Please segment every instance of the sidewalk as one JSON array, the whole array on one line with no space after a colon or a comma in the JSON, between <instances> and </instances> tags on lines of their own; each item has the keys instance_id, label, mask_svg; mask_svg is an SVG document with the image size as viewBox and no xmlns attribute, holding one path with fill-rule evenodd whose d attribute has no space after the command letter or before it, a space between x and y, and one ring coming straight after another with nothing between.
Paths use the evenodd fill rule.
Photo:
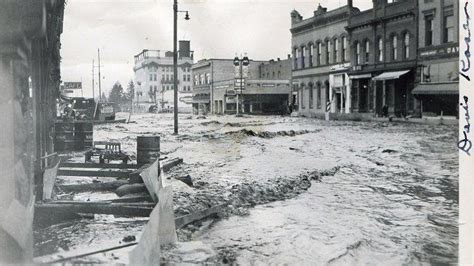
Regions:
<instances>
[{"instance_id":1,"label":"sidewalk","mask_svg":"<svg viewBox=\"0 0 474 266\"><path fill-rule=\"evenodd\" d=\"M335 113L330 113L330 120L363 121L391 122L416 123L422 124L439 125L458 125L459 121L456 117L452 116L447 116L439 117L441 116L434 117L412 118L400 118L394 117L391 119L384 117L375 117L371 114L351 113L347 114ZM297 112L293 112L290 116L294 116L309 117L324 120L326 115L323 113L307 115L308 114L300 114Z\"/></svg>"}]
</instances>

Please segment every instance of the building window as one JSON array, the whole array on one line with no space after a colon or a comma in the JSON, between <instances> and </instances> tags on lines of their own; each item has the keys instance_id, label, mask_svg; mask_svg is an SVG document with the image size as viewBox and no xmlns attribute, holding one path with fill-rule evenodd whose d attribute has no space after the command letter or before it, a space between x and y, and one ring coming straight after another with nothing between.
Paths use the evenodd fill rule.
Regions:
<instances>
[{"instance_id":1,"label":"building window","mask_svg":"<svg viewBox=\"0 0 474 266\"><path fill-rule=\"evenodd\" d=\"M272 72L272 78L275 79L275 72Z\"/></svg>"},{"instance_id":2,"label":"building window","mask_svg":"<svg viewBox=\"0 0 474 266\"><path fill-rule=\"evenodd\" d=\"M194 78L194 85L198 85L198 75L195 75Z\"/></svg>"},{"instance_id":3,"label":"building window","mask_svg":"<svg viewBox=\"0 0 474 266\"><path fill-rule=\"evenodd\" d=\"M344 63L347 59L347 39L344 35L342 38L342 60Z\"/></svg>"},{"instance_id":4,"label":"building window","mask_svg":"<svg viewBox=\"0 0 474 266\"><path fill-rule=\"evenodd\" d=\"M369 62L370 52L370 44L368 40L366 40L365 43L365 62L367 63Z\"/></svg>"},{"instance_id":5,"label":"building window","mask_svg":"<svg viewBox=\"0 0 474 266\"><path fill-rule=\"evenodd\" d=\"M396 35L395 34L392 38L392 60L397 60L398 58L397 49L398 47L397 42L398 44L398 39Z\"/></svg>"},{"instance_id":6,"label":"building window","mask_svg":"<svg viewBox=\"0 0 474 266\"><path fill-rule=\"evenodd\" d=\"M360 55L361 57L360 50L360 44L358 41L356 44L356 65L360 65L361 64L361 60Z\"/></svg>"},{"instance_id":7,"label":"building window","mask_svg":"<svg viewBox=\"0 0 474 266\"><path fill-rule=\"evenodd\" d=\"M334 63L339 62L339 39L334 39L334 55L333 53L334 58L333 61Z\"/></svg>"},{"instance_id":8,"label":"building window","mask_svg":"<svg viewBox=\"0 0 474 266\"><path fill-rule=\"evenodd\" d=\"M316 105L317 109L321 109L321 84L319 83L317 83L316 94L317 92Z\"/></svg>"},{"instance_id":9,"label":"building window","mask_svg":"<svg viewBox=\"0 0 474 266\"><path fill-rule=\"evenodd\" d=\"M150 77L150 81L153 81L153 75L151 74L148 76Z\"/></svg>"},{"instance_id":10,"label":"building window","mask_svg":"<svg viewBox=\"0 0 474 266\"><path fill-rule=\"evenodd\" d=\"M451 15L446 15L444 18L444 30L443 39L444 43L453 42L454 42L454 18L453 14L449 14Z\"/></svg>"},{"instance_id":11,"label":"building window","mask_svg":"<svg viewBox=\"0 0 474 266\"><path fill-rule=\"evenodd\" d=\"M200 85L204 85L205 83L205 77L202 73L200 76Z\"/></svg>"},{"instance_id":12,"label":"building window","mask_svg":"<svg viewBox=\"0 0 474 266\"><path fill-rule=\"evenodd\" d=\"M331 54L332 46L331 48L331 43L328 39L328 41L326 41L326 63L329 64L331 63Z\"/></svg>"},{"instance_id":13,"label":"building window","mask_svg":"<svg viewBox=\"0 0 474 266\"><path fill-rule=\"evenodd\" d=\"M211 84L210 75L210 73L206 73L206 84Z\"/></svg>"},{"instance_id":14,"label":"building window","mask_svg":"<svg viewBox=\"0 0 474 266\"><path fill-rule=\"evenodd\" d=\"M404 52L404 58L407 59L409 58L410 54L409 43L410 45L410 37L408 31L406 34L405 32L404 39L404 50L403 48Z\"/></svg>"},{"instance_id":15,"label":"building window","mask_svg":"<svg viewBox=\"0 0 474 266\"><path fill-rule=\"evenodd\" d=\"M301 102L300 100L301 104L301 108L304 109L305 109L304 98L304 93L305 87L303 86L302 85L300 89L301 95Z\"/></svg>"},{"instance_id":16,"label":"building window","mask_svg":"<svg viewBox=\"0 0 474 266\"><path fill-rule=\"evenodd\" d=\"M298 53L298 49L296 48L295 47L293 54L294 69L298 69L298 57L297 59L298 55L297 57Z\"/></svg>"},{"instance_id":17,"label":"building window","mask_svg":"<svg viewBox=\"0 0 474 266\"><path fill-rule=\"evenodd\" d=\"M279 80L281 77L281 73L282 72L278 71L278 76Z\"/></svg>"},{"instance_id":18,"label":"building window","mask_svg":"<svg viewBox=\"0 0 474 266\"><path fill-rule=\"evenodd\" d=\"M313 84L310 84L309 89L309 109L313 109Z\"/></svg>"},{"instance_id":19,"label":"building window","mask_svg":"<svg viewBox=\"0 0 474 266\"><path fill-rule=\"evenodd\" d=\"M318 66L321 65L322 61L322 43L320 42L318 42L317 47L317 64Z\"/></svg>"},{"instance_id":20,"label":"building window","mask_svg":"<svg viewBox=\"0 0 474 266\"><path fill-rule=\"evenodd\" d=\"M383 46L384 46L383 38L381 37L379 37L378 40L378 61L381 62L383 62L384 57L383 59L384 48Z\"/></svg>"},{"instance_id":21,"label":"building window","mask_svg":"<svg viewBox=\"0 0 474 266\"><path fill-rule=\"evenodd\" d=\"M162 79L164 82L165 78L165 74L162 74Z\"/></svg>"},{"instance_id":22,"label":"building window","mask_svg":"<svg viewBox=\"0 0 474 266\"><path fill-rule=\"evenodd\" d=\"M308 56L308 62L309 60L308 64L310 68L311 67L313 66L313 53L314 45L312 44L309 45Z\"/></svg>"},{"instance_id":23,"label":"building window","mask_svg":"<svg viewBox=\"0 0 474 266\"><path fill-rule=\"evenodd\" d=\"M305 68L305 59L306 47L302 46L304 47L301 47L301 68Z\"/></svg>"},{"instance_id":24,"label":"building window","mask_svg":"<svg viewBox=\"0 0 474 266\"><path fill-rule=\"evenodd\" d=\"M425 16L425 46L431 46L433 43L433 16L431 15L427 16Z\"/></svg>"}]
</instances>

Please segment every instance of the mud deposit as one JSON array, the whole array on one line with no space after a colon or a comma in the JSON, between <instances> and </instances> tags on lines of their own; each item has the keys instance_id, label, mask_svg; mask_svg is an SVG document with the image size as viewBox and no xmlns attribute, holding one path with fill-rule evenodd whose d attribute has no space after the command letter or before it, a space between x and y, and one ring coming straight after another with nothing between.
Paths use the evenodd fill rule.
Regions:
<instances>
[{"instance_id":1,"label":"mud deposit","mask_svg":"<svg viewBox=\"0 0 474 266\"><path fill-rule=\"evenodd\" d=\"M202 119L180 117L180 135L173 137L172 115L143 114L132 116L137 123L95 126L94 140L121 141L123 150L134 156L136 152L136 136L157 135L161 137L162 156L184 158L184 163L165 176L174 189L174 205L176 217L219 204L227 203L221 214L221 219L193 224L177 232L181 241L198 240L205 248L193 248L184 245L163 254L163 260L171 262L214 262L225 263L352 264L370 264L457 263L457 237L458 183L456 137L456 127L389 123L332 121L328 122L302 118L276 117L209 117ZM115 217L104 215L35 230L36 256L67 250L116 245L127 235L138 236L146 220ZM80 200L114 198L112 193L82 193L68 196ZM100 257L98 262L118 262L127 257L116 255ZM194 185L189 186L176 179L189 175Z\"/></svg>"}]
</instances>

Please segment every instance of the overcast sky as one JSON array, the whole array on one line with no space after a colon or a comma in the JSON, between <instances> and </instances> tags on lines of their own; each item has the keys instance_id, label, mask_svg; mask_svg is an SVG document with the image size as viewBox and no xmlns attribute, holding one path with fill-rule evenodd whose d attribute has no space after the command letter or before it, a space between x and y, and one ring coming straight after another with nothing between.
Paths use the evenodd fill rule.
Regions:
<instances>
[{"instance_id":1,"label":"overcast sky","mask_svg":"<svg viewBox=\"0 0 474 266\"><path fill-rule=\"evenodd\" d=\"M173 19L172 0L68 0L65 11L64 28L62 36L62 81L83 81L84 96L92 96L92 59L97 64L97 48L101 49L101 58L102 90L107 92L117 80L125 87L129 80L133 79L133 57L144 49L172 50ZM178 19L178 39L190 39L195 61L205 58L231 58L238 54L247 53L251 59L262 60L285 58L290 51L291 37L289 30L290 26L290 12L295 8L305 18L311 17L319 2L329 10L345 5L347 0L310 1L306 0L180 0L178 10L188 10L191 20L184 21L184 13L180 13ZM362 10L371 8L372 0L354 0L354 5ZM98 89L96 68L96 94Z\"/></svg>"}]
</instances>

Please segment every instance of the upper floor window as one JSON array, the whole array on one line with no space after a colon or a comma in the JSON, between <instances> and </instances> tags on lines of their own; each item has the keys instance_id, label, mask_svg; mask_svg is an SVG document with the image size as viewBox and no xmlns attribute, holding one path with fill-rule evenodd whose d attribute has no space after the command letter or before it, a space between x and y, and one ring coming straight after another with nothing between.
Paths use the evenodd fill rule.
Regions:
<instances>
[{"instance_id":1,"label":"upper floor window","mask_svg":"<svg viewBox=\"0 0 474 266\"><path fill-rule=\"evenodd\" d=\"M396 35L395 34L392 38L392 60L397 60L398 58L397 50L398 48L398 39Z\"/></svg>"},{"instance_id":2,"label":"upper floor window","mask_svg":"<svg viewBox=\"0 0 474 266\"><path fill-rule=\"evenodd\" d=\"M444 16L444 24L443 41L444 43L453 42L454 40L454 18L453 14L449 14L449 15Z\"/></svg>"},{"instance_id":3,"label":"upper floor window","mask_svg":"<svg viewBox=\"0 0 474 266\"><path fill-rule=\"evenodd\" d=\"M347 39L344 35L342 38L342 60L344 63L347 59Z\"/></svg>"},{"instance_id":4,"label":"upper floor window","mask_svg":"<svg viewBox=\"0 0 474 266\"><path fill-rule=\"evenodd\" d=\"M293 69L297 69L298 67L298 49L296 48L294 48L293 55Z\"/></svg>"},{"instance_id":5,"label":"upper floor window","mask_svg":"<svg viewBox=\"0 0 474 266\"><path fill-rule=\"evenodd\" d=\"M334 59L333 61L334 63L339 62L339 39L335 39L334 42Z\"/></svg>"},{"instance_id":6,"label":"upper floor window","mask_svg":"<svg viewBox=\"0 0 474 266\"><path fill-rule=\"evenodd\" d=\"M211 82L210 73L206 73L206 84L211 84Z\"/></svg>"},{"instance_id":7,"label":"upper floor window","mask_svg":"<svg viewBox=\"0 0 474 266\"><path fill-rule=\"evenodd\" d=\"M305 59L306 47L304 46L302 47L301 48L301 68L305 68Z\"/></svg>"},{"instance_id":8,"label":"upper floor window","mask_svg":"<svg viewBox=\"0 0 474 266\"><path fill-rule=\"evenodd\" d=\"M356 65L360 65L361 64L360 55L360 44L358 41L356 44Z\"/></svg>"},{"instance_id":9,"label":"upper floor window","mask_svg":"<svg viewBox=\"0 0 474 266\"><path fill-rule=\"evenodd\" d=\"M317 45L317 65L321 65L322 61L322 44L320 41Z\"/></svg>"},{"instance_id":10,"label":"upper floor window","mask_svg":"<svg viewBox=\"0 0 474 266\"><path fill-rule=\"evenodd\" d=\"M404 58L407 59L410 57L410 47L409 49L410 41L410 36L408 32L406 34L405 32L404 39L404 48L403 46L404 54Z\"/></svg>"},{"instance_id":11,"label":"upper floor window","mask_svg":"<svg viewBox=\"0 0 474 266\"><path fill-rule=\"evenodd\" d=\"M204 85L205 83L205 77L202 73L200 76L200 85Z\"/></svg>"},{"instance_id":12,"label":"upper floor window","mask_svg":"<svg viewBox=\"0 0 474 266\"><path fill-rule=\"evenodd\" d=\"M329 64L331 63L331 51L332 49L330 40L326 41L326 63Z\"/></svg>"},{"instance_id":13,"label":"upper floor window","mask_svg":"<svg viewBox=\"0 0 474 266\"><path fill-rule=\"evenodd\" d=\"M313 65L313 53L314 45L312 44L309 45L308 54L308 63L309 67L312 67Z\"/></svg>"},{"instance_id":14,"label":"upper floor window","mask_svg":"<svg viewBox=\"0 0 474 266\"><path fill-rule=\"evenodd\" d=\"M429 46L433 45L433 15L427 15L429 16L425 16L425 46Z\"/></svg>"},{"instance_id":15,"label":"upper floor window","mask_svg":"<svg viewBox=\"0 0 474 266\"><path fill-rule=\"evenodd\" d=\"M365 43L365 62L367 63L369 62L370 52L370 44L368 40L366 40Z\"/></svg>"},{"instance_id":16,"label":"upper floor window","mask_svg":"<svg viewBox=\"0 0 474 266\"><path fill-rule=\"evenodd\" d=\"M378 61L381 62L384 60L383 54L384 56L384 44L383 39L384 38L380 37L378 39Z\"/></svg>"}]
</instances>

